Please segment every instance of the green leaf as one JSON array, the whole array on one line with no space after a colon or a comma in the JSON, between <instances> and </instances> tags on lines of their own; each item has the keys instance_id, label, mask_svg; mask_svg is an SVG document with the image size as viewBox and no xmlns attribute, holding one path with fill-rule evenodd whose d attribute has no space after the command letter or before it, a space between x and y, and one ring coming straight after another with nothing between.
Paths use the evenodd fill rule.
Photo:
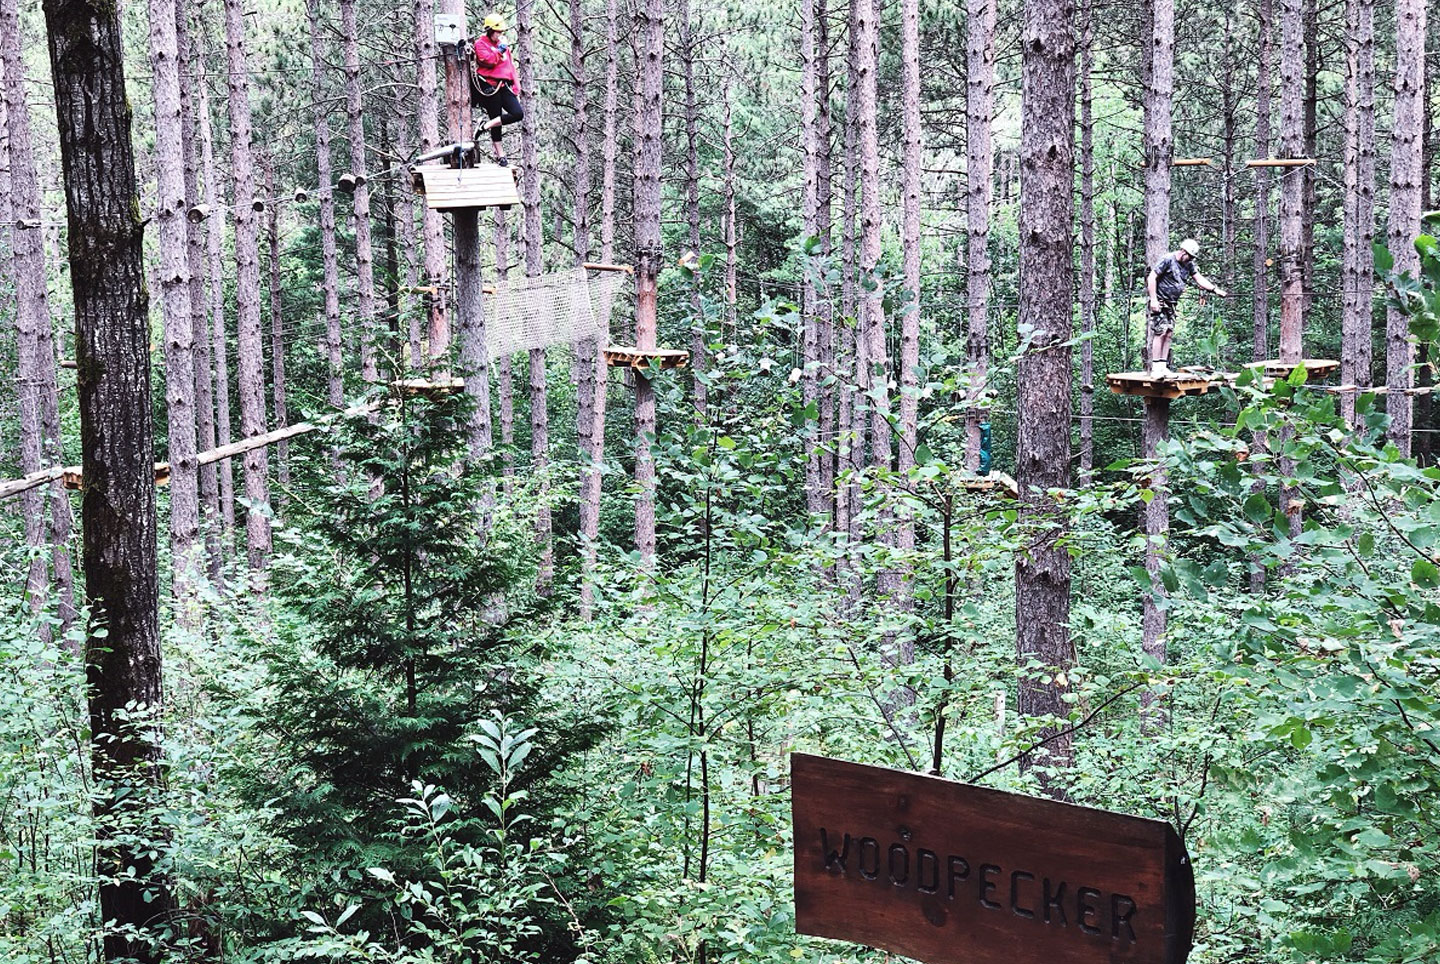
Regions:
<instances>
[{"instance_id":1,"label":"green leaf","mask_svg":"<svg viewBox=\"0 0 1440 964\"><path fill-rule=\"evenodd\" d=\"M1263 492L1255 492L1248 497L1242 507L1242 512L1249 521L1258 525L1262 525L1270 521L1273 509Z\"/></svg>"},{"instance_id":2,"label":"green leaf","mask_svg":"<svg viewBox=\"0 0 1440 964\"><path fill-rule=\"evenodd\" d=\"M1389 251L1383 244L1377 242L1373 244L1375 271L1379 275L1384 275L1388 273L1393 269L1394 263L1393 257Z\"/></svg>"},{"instance_id":3,"label":"green leaf","mask_svg":"<svg viewBox=\"0 0 1440 964\"><path fill-rule=\"evenodd\" d=\"M1416 559L1412 566L1411 573L1411 579L1415 584L1424 589L1433 589L1440 585L1440 567L1425 559Z\"/></svg>"}]
</instances>

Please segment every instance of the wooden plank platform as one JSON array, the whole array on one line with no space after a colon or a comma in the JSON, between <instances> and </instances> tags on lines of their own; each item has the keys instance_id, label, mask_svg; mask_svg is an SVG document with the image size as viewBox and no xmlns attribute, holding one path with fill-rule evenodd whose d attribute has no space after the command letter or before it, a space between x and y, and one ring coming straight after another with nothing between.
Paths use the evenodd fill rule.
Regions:
<instances>
[{"instance_id":1,"label":"wooden plank platform","mask_svg":"<svg viewBox=\"0 0 1440 964\"><path fill-rule=\"evenodd\" d=\"M1179 369L1162 375L1144 371L1112 373L1105 378L1109 387L1114 394L1170 399L1207 394L1211 388L1225 383L1228 379L1224 374L1205 370Z\"/></svg>"},{"instance_id":2,"label":"wooden plank platform","mask_svg":"<svg viewBox=\"0 0 1440 964\"><path fill-rule=\"evenodd\" d=\"M952 477L952 481L956 488L965 491L979 492L996 491L1012 499L1018 498L1018 484L1013 477L1004 473L993 471L986 475L978 475L974 476L966 475Z\"/></svg>"},{"instance_id":3,"label":"wooden plank platform","mask_svg":"<svg viewBox=\"0 0 1440 964\"><path fill-rule=\"evenodd\" d=\"M1268 359L1263 361L1248 363L1245 368L1263 368L1263 373L1266 378L1277 379L1288 378L1295 369L1302 366L1307 370L1309 376L1322 377L1338 371L1340 367L1340 361L1330 359L1303 359L1297 364L1284 363L1274 359Z\"/></svg>"},{"instance_id":4,"label":"wooden plank platform","mask_svg":"<svg viewBox=\"0 0 1440 964\"><path fill-rule=\"evenodd\" d=\"M651 367L652 362L657 362L662 369L671 369L684 367L688 364L689 356L688 351L672 349L643 349L632 347L611 345L603 351L607 365L614 367L626 367L634 369L643 369Z\"/></svg>"},{"instance_id":5,"label":"wooden plank platform","mask_svg":"<svg viewBox=\"0 0 1440 964\"><path fill-rule=\"evenodd\" d=\"M452 394L463 391L465 383L463 378L455 377L433 379L415 378L395 380L388 383L389 387L408 395L419 395L430 397Z\"/></svg>"},{"instance_id":6,"label":"wooden plank platform","mask_svg":"<svg viewBox=\"0 0 1440 964\"><path fill-rule=\"evenodd\" d=\"M513 169L487 164L478 167L458 169L442 166L421 166L414 168L416 191L425 197L428 209L441 211L489 207L505 208L520 203Z\"/></svg>"}]
</instances>

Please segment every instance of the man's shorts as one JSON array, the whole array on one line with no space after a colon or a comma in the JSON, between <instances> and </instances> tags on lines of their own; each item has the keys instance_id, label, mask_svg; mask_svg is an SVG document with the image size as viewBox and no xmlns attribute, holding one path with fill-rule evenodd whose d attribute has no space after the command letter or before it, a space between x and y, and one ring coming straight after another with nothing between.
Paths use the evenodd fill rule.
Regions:
<instances>
[{"instance_id":1,"label":"man's shorts","mask_svg":"<svg viewBox=\"0 0 1440 964\"><path fill-rule=\"evenodd\" d=\"M1163 335L1172 333L1175 327L1175 319L1176 305L1161 301L1161 310L1149 312L1149 330L1152 335Z\"/></svg>"}]
</instances>

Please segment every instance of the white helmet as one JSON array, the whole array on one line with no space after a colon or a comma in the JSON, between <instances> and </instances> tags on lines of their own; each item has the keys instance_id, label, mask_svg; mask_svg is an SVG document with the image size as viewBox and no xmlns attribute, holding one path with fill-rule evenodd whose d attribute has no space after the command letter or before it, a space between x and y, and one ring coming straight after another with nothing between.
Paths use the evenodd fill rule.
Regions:
<instances>
[{"instance_id":1,"label":"white helmet","mask_svg":"<svg viewBox=\"0 0 1440 964\"><path fill-rule=\"evenodd\" d=\"M1200 247L1197 241L1192 238L1187 238L1180 243L1180 249L1189 254L1191 258L1198 258Z\"/></svg>"}]
</instances>

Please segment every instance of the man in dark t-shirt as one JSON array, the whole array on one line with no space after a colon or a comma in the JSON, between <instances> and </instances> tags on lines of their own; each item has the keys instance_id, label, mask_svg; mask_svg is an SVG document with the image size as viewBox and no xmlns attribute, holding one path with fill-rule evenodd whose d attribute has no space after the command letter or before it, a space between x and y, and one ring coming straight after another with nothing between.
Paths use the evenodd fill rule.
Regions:
<instances>
[{"instance_id":1,"label":"man in dark t-shirt","mask_svg":"<svg viewBox=\"0 0 1440 964\"><path fill-rule=\"evenodd\" d=\"M1151 374L1170 374L1168 363L1175 322L1175 310L1181 296L1191 283L1220 297L1227 297L1227 292L1215 285L1198 271L1196 261L1199 251L1198 242L1193 239L1183 240L1178 249L1164 256L1152 269L1147 278L1147 288L1149 313L1147 330Z\"/></svg>"}]
</instances>

